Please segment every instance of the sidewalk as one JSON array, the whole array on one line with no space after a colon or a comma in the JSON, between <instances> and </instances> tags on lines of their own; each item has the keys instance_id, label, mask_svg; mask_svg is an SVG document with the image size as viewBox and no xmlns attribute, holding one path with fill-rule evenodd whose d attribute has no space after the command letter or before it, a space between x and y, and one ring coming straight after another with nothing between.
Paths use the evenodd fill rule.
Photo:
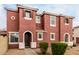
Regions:
<instances>
[{"instance_id":1,"label":"sidewalk","mask_svg":"<svg viewBox=\"0 0 79 59\"><path fill-rule=\"evenodd\" d=\"M37 55L37 54L33 49L29 48L21 50L19 49L10 49L3 55Z\"/></svg>"}]
</instances>

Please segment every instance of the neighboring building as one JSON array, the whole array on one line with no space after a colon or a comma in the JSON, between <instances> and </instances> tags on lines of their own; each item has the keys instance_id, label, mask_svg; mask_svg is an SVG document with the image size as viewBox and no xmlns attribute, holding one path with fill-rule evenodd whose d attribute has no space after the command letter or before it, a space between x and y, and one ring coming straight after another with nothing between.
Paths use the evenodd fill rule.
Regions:
<instances>
[{"instance_id":1,"label":"neighboring building","mask_svg":"<svg viewBox=\"0 0 79 59\"><path fill-rule=\"evenodd\" d=\"M79 26L77 26L73 28L73 40L75 44L79 44Z\"/></svg>"},{"instance_id":2,"label":"neighboring building","mask_svg":"<svg viewBox=\"0 0 79 59\"><path fill-rule=\"evenodd\" d=\"M51 13L45 11L41 14L37 14L38 9L34 8L27 7L19 5L17 6L17 10L15 10L7 9L7 29L9 41L9 48L20 48L20 49L28 47L35 48L39 47L39 44L37 44L41 41L49 42L48 43L49 47L51 44L51 42L57 42L61 41L66 42L71 42L72 40L72 19L75 18L71 16L59 15Z\"/></svg>"}]
</instances>

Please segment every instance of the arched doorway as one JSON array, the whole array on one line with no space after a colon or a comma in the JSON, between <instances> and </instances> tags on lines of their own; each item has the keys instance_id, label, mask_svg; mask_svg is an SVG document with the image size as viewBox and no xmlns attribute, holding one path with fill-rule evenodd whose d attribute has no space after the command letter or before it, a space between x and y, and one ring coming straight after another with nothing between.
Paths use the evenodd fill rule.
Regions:
<instances>
[{"instance_id":1,"label":"arched doorway","mask_svg":"<svg viewBox=\"0 0 79 59\"><path fill-rule=\"evenodd\" d=\"M32 36L30 32L26 32L25 35L25 48L27 48L31 46L30 44L31 42Z\"/></svg>"}]
</instances>

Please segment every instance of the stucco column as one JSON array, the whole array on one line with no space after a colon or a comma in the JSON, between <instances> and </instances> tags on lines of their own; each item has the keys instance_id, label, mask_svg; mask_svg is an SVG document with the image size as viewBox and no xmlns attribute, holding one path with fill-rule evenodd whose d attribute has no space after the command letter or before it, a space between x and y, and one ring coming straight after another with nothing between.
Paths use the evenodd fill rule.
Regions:
<instances>
[{"instance_id":1,"label":"stucco column","mask_svg":"<svg viewBox=\"0 0 79 59\"><path fill-rule=\"evenodd\" d=\"M23 42L19 42L19 49L24 49L25 47L24 43Z\"/></svg>"},{"instance_id":2,"label":"stucco column","mask_svg":"<svg viewBox=\"0 0 79 59\"><path fill-rule=\"evenodd\" d=\"M31 42L31 48L36 48L36 42Z\"/></svg>"}]
</instances>

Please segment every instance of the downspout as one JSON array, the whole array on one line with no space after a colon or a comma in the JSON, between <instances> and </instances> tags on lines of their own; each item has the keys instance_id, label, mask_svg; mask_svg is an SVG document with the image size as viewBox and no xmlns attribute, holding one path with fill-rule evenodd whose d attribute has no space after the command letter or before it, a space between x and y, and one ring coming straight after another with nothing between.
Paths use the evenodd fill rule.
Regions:
<instances>
[{"instance_id":1,"label":"downspout","mask_svg":"<svg viewBox=\"0 0 79 59\"><path fill-rule=\"evenodd\" d=\"M61 33L61 25L60 27L61 23L61 20L59 15L59 42L61 41L61 37L60 37L61 35L60 31Z\"/></svg>"}]
</instances>

